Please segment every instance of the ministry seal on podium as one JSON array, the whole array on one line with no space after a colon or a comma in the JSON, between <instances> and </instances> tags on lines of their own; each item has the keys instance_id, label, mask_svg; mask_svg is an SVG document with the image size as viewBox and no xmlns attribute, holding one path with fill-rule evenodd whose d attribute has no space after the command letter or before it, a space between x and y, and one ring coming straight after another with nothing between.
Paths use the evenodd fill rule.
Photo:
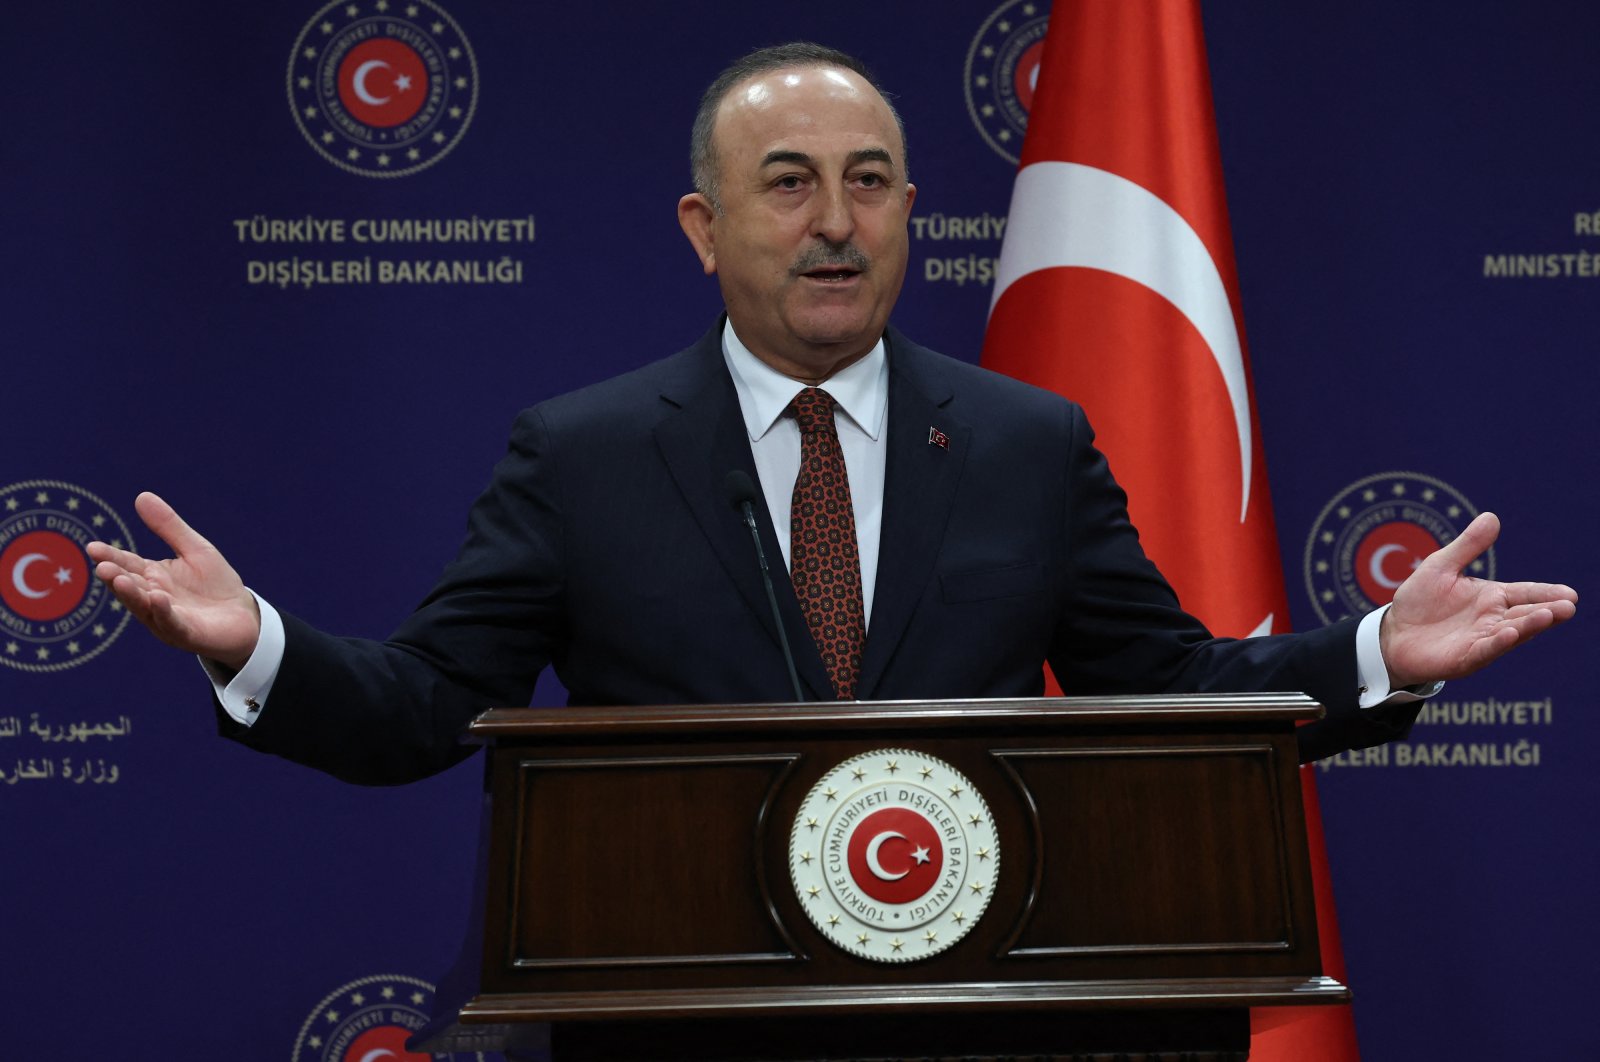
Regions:
<instances>
[{"instance_id":1,"label":"ministry seal on podium","mask_svg":"<svg viewBox=\"0 0 1600 1062\"><path fill-rule=\"evenodd\" d=\"M804 911L828 940L851 954L876 962L910 962L942 952L966 935L985 911L998 877L1000 858L996 829L986 801L961 772L943 760L911 750L894 748L861 753L828 771L807 793L792 828L789 857L791 876Z\"/></svg>"}]
</instances>

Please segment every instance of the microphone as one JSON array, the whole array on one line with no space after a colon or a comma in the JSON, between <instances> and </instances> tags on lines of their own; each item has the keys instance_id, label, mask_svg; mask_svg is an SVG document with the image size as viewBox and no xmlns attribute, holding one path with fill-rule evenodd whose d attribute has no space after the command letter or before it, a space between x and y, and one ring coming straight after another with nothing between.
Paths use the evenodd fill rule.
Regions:
<instances>
[{"instance_id":1,"label":"microphone","mask_svg":"<svg viewBox=\"0 0 1600 1062\"><path fill-rule=\"evenodd\" d=\"M740 512L751 534L763 581L796 701L806 700L795 666L789 639L778 607L767 561L761 542L752 504L760 497L750 476L742 470L735 469L727 473L724 482L725 491L733 508Z\"/></svg>"}]
</instances>

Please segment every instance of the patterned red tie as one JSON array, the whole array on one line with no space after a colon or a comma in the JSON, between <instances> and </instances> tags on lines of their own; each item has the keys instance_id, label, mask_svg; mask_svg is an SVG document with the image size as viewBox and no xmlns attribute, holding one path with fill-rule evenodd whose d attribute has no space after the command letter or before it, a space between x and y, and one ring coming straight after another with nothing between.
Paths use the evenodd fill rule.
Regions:
<instances>
[{"instance_id":1,"label":"patterned red tie","mask_svg":"<svg viewBox=\"0 0 1600 1062\"><path fill-rule=\"evenodd\" d=\"M860 565L850 488L834 419L835 401L827 392L810 386L798 393L787 409L795 416L801 433L801 461L791 503L791 582L838 699L854 699L865 635Z\"/></svg>"}]
</instances>

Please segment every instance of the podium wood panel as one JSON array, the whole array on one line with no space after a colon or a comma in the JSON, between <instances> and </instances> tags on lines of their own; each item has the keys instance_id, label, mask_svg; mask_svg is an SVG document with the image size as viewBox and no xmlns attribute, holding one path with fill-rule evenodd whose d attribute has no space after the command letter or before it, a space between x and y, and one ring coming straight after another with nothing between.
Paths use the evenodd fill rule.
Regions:
<instances>
[{"instance_id":1,"label":"podium wood panel","mask_svg":"<svg viewBox=\"0 0 1600 1062\"><path fill-rule=\"evenodd\" d=\"M489 744L493 823L477 994L460 1008L455 1030L463 1037L555 1021L561 1057L579 1058L612 1022L659 1047L672 1039L648 1025L663 1020L868 1021L890 1015L1036 1015L1039 1023L1072 1016L1084 1044L1117 1013L1193 1016L1257 1005L1344 1001L1348 991L1321 975L1292 728L1321 709L1298 694L494 711L474 723L472 736ZM849 955L808 918L788 874L790 831L806 793L825 773L852 756L879 749L907 749L951 763L985 796L1002 853L988 908L966 936L940 952L893 964Z\"/></svg>"},{"instance_id":2,"label":"podium wood panel","mask_svg":"<svg viewBox=\"0 0 1600 1062\"><path fill-rule=\"evenodd\" d=\"M1182 955L1200 952L1283 952L1293 947L1294 921L1289 892L1289 850L1279 841L1284 835L1274 749L1269 745L1172 746L1155 743L1094 748L999 751L995 755L1015 772L1028 795L1028 810L1035 819L1040 879L1027 901L1020 938L1003 954L1015 958ZM1240 832L1240 822L1254 823L1257 828ZM1106 814L1104 809L1123 809L1134 814ZM1159 887L1180 880L1183 888Z\"/></svg>"},{"instance_id":3,"label":"podium wood panel","mask_svg":"<svg viewBox=\"0 0 1600 1062\"><path fill-rule=\"evenodd\" d=\"M751 812L767 807L780 779L796 761L795 755L622 755L569 758L519 757L517 855L512 877L508 964L519 970L606 970L799 961L799 956L766 904L767 889L753 848L761 831ZM662 822L665 807L695 808L693 823ZM649 890L650 902L626 902L634 887ZM692 858L696 848L719 858Z\"/></svg>"}]
</instances>

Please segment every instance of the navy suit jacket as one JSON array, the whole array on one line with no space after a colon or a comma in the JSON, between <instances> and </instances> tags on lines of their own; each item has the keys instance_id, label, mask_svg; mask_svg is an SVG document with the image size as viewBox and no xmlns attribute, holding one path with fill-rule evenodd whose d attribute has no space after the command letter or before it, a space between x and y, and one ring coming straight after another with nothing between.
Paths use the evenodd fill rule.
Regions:
<instances>
[{"instance_id":1,"label":"navy suit jacket","mask_svg":"<svg viewBox=\"0 0 1600 1062\"><path fill-rule=\"evenodd\" d=\"M686 351L628 374L537 405L518 416L506 456L470 514L467 539L431 594L386 643L333 638L286 614L287 651L268 703L253 728L224 727L238 740L355 781L386 784L425 776L466 756L457 736L487 706L527 704L540 670L552 664L576 705L789 701L793 696L747 528L727 497L725 477L734 468L756 475L748 438L721 350L719 325ZM1141 549L1124 502L1079 407L1055 395L927 350L890 329L886 480L875 598L857 691L860 700L1040 695L1047 659L1068 694L1281 690L1307 691L1329 709L1325 721L1301 729L1302 759L1400 737L1415 710L1358 711L1353 624L1247 642L1214 638L1188 613ZM786 576L776 571L778 603L808 695L826 700L831 688ZM765 506L757 506L767 556L782 557ZM948 447L929 444L930 427L946 435Z\"/></svg>"}]
</instances>

